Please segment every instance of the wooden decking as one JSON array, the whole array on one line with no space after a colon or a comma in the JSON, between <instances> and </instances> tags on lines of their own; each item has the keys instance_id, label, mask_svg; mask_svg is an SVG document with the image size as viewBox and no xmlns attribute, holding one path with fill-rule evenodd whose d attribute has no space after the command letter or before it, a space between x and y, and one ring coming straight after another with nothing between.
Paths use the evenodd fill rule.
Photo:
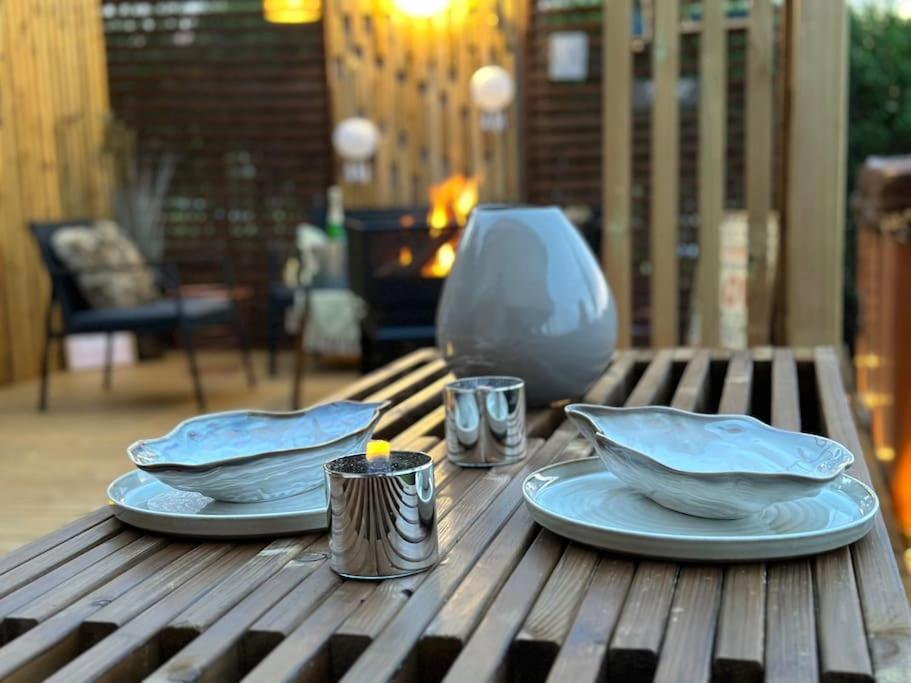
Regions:
<instances>
[{"instance_id":1,"label":"wooden decking","mask_svg":"<svg viewBox=\"0 0 911 683\"><path fill-rule=\"evenodd\" d=\"M33 381L0 387L0 554L55 529L104 503L106 485L116 476L130 469L124 448L137 438L161 434L196 412L183 355L176 354L159 361L148 362L132 367L115 369L111 393L102 392L101 372L57 373L51 379L50 408L46 414L36 412L37 384ZM255 356L258 384L252 391L247 388L235 353L207 352L201 356L203 379L211 411L245 408L288 410L291 385L288 370L275 378L266 378L264 357ZM353 370L311 372L305 383L304 404L311 403L357 377Z\"/></svg>"}]
</instances>

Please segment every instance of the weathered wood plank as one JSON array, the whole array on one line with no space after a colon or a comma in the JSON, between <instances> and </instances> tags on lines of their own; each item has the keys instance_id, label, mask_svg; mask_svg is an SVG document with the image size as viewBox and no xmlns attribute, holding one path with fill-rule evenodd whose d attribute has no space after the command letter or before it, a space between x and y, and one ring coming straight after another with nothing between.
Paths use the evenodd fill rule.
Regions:
<instances>
[{"instance_id":1,"label":"weathered wood plank","mask_svg":"<svg viewBox=\"0 0 911 683\"><path fill-rule=\"evenodd\" d=\"M17 632L49 618L90 591L162 548L166 542L162 537L145 536L100 558L96 557L90 558L85 566L79 569L81 563L73 562L79 570L78 574L71 575L67 564L7 597L16 599L10 601L5 617L10 633ZM53 576L55 584L51 590L44 591L43 580ZM54 576L60 570L67 570L59 576ZM90 551L84 555L89 555L94 551Z\"/></svg>"},{"instance_id":2,"label":"weathered wood plank","mask_svg":"<svg viewBox=\"0 0 911 683\"><path fill-rule=\"evenodd\" d=\"M598 563L599 555L590 549L571 543L566 548L562 556L539 594L520 631L516 634L510 656L510 668L513 674L526 681L541 679L553 663L579 609L584 592Z\"/></svg>"},{"instance_id":3,"label":"weathered wood plank","mask_svg":"<svg viewBox=\"0 0 911 683\"><path fill-rule=\"evenodd\" d=\"M748 300L748 341L752 345L769 343L771 328L771 281L768 227L772 198L772 125L773 117L774 43L773 10L771 0L752 0L747 34L747 64L745 158L745 202L747 213L749 254L747 288Z\"/></svg>"},{"instance_id":4,"label":"weathered wood plank","mask_svg":"<svg viewBox=\"0 0 911 683\"><path fill-rule=\"evenodd\" d=\"M709 346L717 345L720 340L720 286L721 226L724 215L725 190L727 70L727 35L723 0L702 0L702 28L699 58L699 154L698 167L699 235L698 292L701 328L700 343Z\"/></svg>"},{"instance_id":5,"label":"weathered wood plank","mask_svg":"<svg viewBox=\"0 0 911 683\"><path fill-rule=\"evenodd\" d=\"M148 677L149 681L165 682L174 680L215 682L239 678L243 669L241 648L243 637L256 621L277 604L295 599L290 594L318 569L323 571L322 582L311 583L298 594L316 602L329 591L328 585L336 586L338 579L327 567L328 544L324 536L309 547L307 551L284 565L272 576L228 611Z\"/></svg>"},{"instance_id":6,"label":"weathered wood plank","mask_svg":"<svg viewBox=\"0 0 911 683\"><path fill-rule=\"evenodd\" d=\"M842 340L842 303L838 296L808 297L807 292L841 292L843 287L847 105L848 9L845 1L788 0L792 24L789 33L792 43L789 48L790 63L785 66L791 73L788 155L783 159L787 176L784 257L787 341L792 345L837 344Z\"/></svg>"},{"instance_id":7,"label":"weathered wood plank","mask_svg":"<svg viewBox=\"0 0 911 683\"><path fill-rule=\"evenodd\" d=\"M85 636L90 642L97 642L137 616L144 610L155 605L197 574L209 567L231 551L231 545L225 543L201 544L191 552L182 556L173 563L101 608L85 620L83 628Z\"/></svg>"},{"instance_id":8,"label":"weathered wood plank","mask_svg":"<svg viewBox=\"0 0 911 683\"><path fill-rule=\"evenodd\" d=\"M673 605L667 627L667 634L659 658L654 680L658 683L684 681L695 683L710 680L711 654L722 581L722 570L717 567L699 567L685 566L679 573Z\"/></svg>"},{"instance_id":9,"label":"weathered wood plank","mask_svg":"<svg viewBox=\"0 0 911 683\"><path fill-rule=\"evenodd\" d=\"M124 526L117 519L108 519L87 529L41 554L11 569L0 577L0 597L5 596L12 592L103 542L124 530Z\"/></svg>"},{"instance_id":10,"label":"weathered wood plank","mask_svg":"<svg viewBox=\"0 0 911 683\"><path fill-rule=\"evenodd\" d=\"M623 348L630 347L632 339L632 246L630 221L631 211L632 144L632 52L630 48L630 29L632 17L632 0L616 0L603 3L603 79L602 94L603 102L602 145L603 185L602 266L610 284L617 303L618 321L618 345Z\"/></svg>"},{"instance_id":11,"label":"weathered wood plank","mask_svg":"<svg viewBox=\"0 0 911 683\"><path fill-rule=\"evenodd\" d=\"M327 646L329 635L368 598L375 588L374 584L367 582L345 581L307 618L244 677L243 681L316 680L330 680L330 664Z\"/></svg>"},{"instance_id":12,"label":"weathered wood plank","mask_svg":"<svg viewBox=\"0 0 911 683\"><path fill-rule=\"evenodd\" d=\"M639 563L609 648L610 671L612 675L623 677L646 678L654 674L676 581L677 566L672 563L646 561ZM708 375L710 359L708 352L699 351L691 357L672 398L673 407L693 411L705 403L708 390ZM663 350L657 353L628 400L626 406L648 405L656 402L659 396L667 393L670 385L673 352Z\"/></svg>"},{"instance_id":13,"label":"weathered wood plank","mask_svg":"<svg viewBox=\"0 0 911 683\"><path fill-rule=\"evenodd\" d=\"M386 411L381 418L376 429L376 433L379 438L386 438L403 429L409 421L413 421L416 415L426 412L431 407L435 408L441 400L441 393L444 386L451 381L450 377L446 376L437 380Z\"/></svg>"},{"instance_id":14,"label":"weathered wood plank","mask_svg":"<svg viewBox=\"0 0 911 683\"><path fill-rule=\"evenodd\" d=\"M425 632L420 644L419 657L419 668L422 680L441 680L460 652L491 602L526 551L534 535L536 526L526 508L521 507L509 520L450 598L443 606Z\"/></svg>"},{"instance_id":15,"label":"weathered wood plank","mask_svg":"<svg viewBox=\"0 0 911 683\"><path fill-rule=\"evenodd\" d=\"M650 229L651 295L650 302L651 342L654 347L675 346L678 340L678 233L679 113L677 89L679 70L679 2L662 2L655 5L655 30L652 49L652 69L655 93L651 121L651 197Z\"/></svg>"},{"instance_id":16,"label":"weathered wood plank","mask_svg":"<svg viewBox=\"0 0 911 683\"><path fill-rule=\"evenodd\" d=\"M807 559L780 563L773 563L768 566L765 666L765 676L768 683L787 683L793 680L818 680L816 632L816 618L814 605L812 569ZM776 349L773 357L771 399L772 424L778 428L799 431L801 427L799 394L796 361L790 349Z\"/></svg>"},{"instance_id":17,"label":"weathered wood plank","mask_svg":"<svg viewBox=\"0 0 911 683\"><path fill-rule=\"evenodd\" d=\"M324 402L349 399L359 400L371 393L378 391L388 383L396 381L403 375L426 363L430 362L439 356L435 348L420 348L391 363L368 374L327 397Z\"/></svg>"},{"instance_id":18,"label":"weathered wood plank","mask_svg":"<svg viewBox=\"0 0 911 683\"><path fill-rule=\"evenodd\" d=\"M608 644L633 577L635 565L630 561L615 560L607 556L602 556L581 602L581 606L547 679L551 683L566 681L581 682L604 680Z\"/></svg>"},{"instance_id":19,"label":"weathered wood plank","mask_svg":"<svg viewBox=\"0 0 911 683\"><path fill-rule=\"evenodd\" d=\"M76 520L54 532L33 541L0 557L0 575L69 540L87 530L113 517L112 507L104 506Z\"/></svg>"},{"instance_id":20,"label":"weathered wood plank","mask_svg":"<svg viewBox=\"0 0 911 683\"><path fill-rule=\"evenodd\" d=\"M850 548L863 614L866 639L872 657L875 674L879 680L902 680L911 677L911 615L898 568L891 554L891 548L884 522L880 515L871 532ZM856 459L850 474L869 483L870 478L842 381L837 354L832 348L822 348L815 351L816 375L823 419L827 435L843 444L853 452ZM824 676L830 669L822 656L822 669ZM820 623L823 611L820 607Z\"/></svg>"},{"instance_id":21,"label":"weathered wood plank","mask_svg":"<svg viewBox=\"0 0 911 683\"><path fill-rule=\"evenodd\" d=\"M222 579L244 563L262 547L248 545L231 551L215 560L184 583L170 591L152 606L126 622L120 623L103 638L48 678L48 682L63 683L73 683L79 681L139 679L151 672L157 664L160 657L158 635L168 622L197 600L216 589Z\"/></svg>"},{"instance_id":22,"label":"weathered wood plank","mask_svg":"<svg viewBox=\"0 0 911 683\"><path fill-rule=\"evenodd\" d=\"M162 635L162 649L166 656L174 654L262 584L279 572L287 564L306 552L320 538L316 533L297 538L276 540L261 550L247 562L222 581L217 592L210 595L203 601L196 602L172 619Z\"/></svg>"},{"instance_id":23,"label":"weathered wood plank","mask_svg":"<svg viewBox=\"0 0 911 683\"><path fill-rule=\"evenodd\" d=\"M609 648L609 667L611 674L619 679L648 680L654 676L677 579L677 566L671 563L642 561L638 565Z\"/></svg>"},{"instance_id":24,"label":"weathered wood plank","mask_svg":"<svg viewBox=\"0 0 911 683\"><path fill-rule=\"evenodd\" d=\"M28 603L84 571L93 567L96 563L139 538L139 533L130 530L126 530L80 555L68 562L26 584L22 587L0 599L0 620L20 606Z\"/></svg>"},{"instance_id":25,"label":"weathered wood plank","mask_svg":"<svg viewBox=\"0 0 911 683\"><path fill-rule=\"evenodd\" d=\"M416 388L420 388L437 379L448 372L445 361L437 358L410 372L400 379L387 385L375 392L370 394L362 400L374 402L389 401L395 401L414 392Z\"/></svg>"},{"instance_id":26,"label":"weathered wood plank","mask_svg":"<svg viewBox=\"0 0 911 683\"><path fill-rule=\"evenodd\" d=\"M503 678L508 659L507 654L514 636L518 632L536 597L560 558L565 541L548 531L542 530L502 588L485 616L444 678L447 682L491 680Z\"/></svg>"},{"instance_id":27,"label":"weathered wood plank","mask_svg":"<svg viewBox=\"0 0 911 683\"><path fill-rule=\"evenodd\" d=\"M731 566L725 569L718 622L718 633L715 645L715 671L729 680L753 680L762 676L765 628L766 590L766 570L762 563ZM734 354L729 365L719 406L719 413L748 414L751 407L753 383L753 362L748 352L741 351ZM711 660L711 647L705 655Z\"/></svg>"},{"instance_id":28,"label":"weathered wood plank","mask_svg":"<svg viewBox=\"0 0 911 683\"><path fill-rule=\"evenodd\" d=\"M79 629L86 618L191 551L191 545L174 543L129 569L77 601L0 648L0 679L7 681L31 681L43 679L71 660L79 653L82 643Z\"/></svg>"}]
</instances>

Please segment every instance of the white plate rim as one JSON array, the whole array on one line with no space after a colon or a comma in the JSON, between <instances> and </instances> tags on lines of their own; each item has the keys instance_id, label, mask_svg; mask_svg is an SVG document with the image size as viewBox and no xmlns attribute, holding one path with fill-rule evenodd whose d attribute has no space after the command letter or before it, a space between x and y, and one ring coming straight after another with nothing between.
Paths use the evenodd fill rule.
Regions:
<instances>
[{"instance_id":1,"label":"white plate rim","mask_svg":"<svg viewBox=\"0 0 911 683\"><path fill-rule=\"evenodd\" d=\"M284 522L286 526L295 521L302 522L318 514L322 519L327 519L328 505L271 513L259 513L228 515L207 515L151 510L128 503L120 496L114 494L115 487L128 488L130 483L124 484L127 479L148 476L148 480L140 482L139 485L146 485L151 482L170 489L151 474L138 470L132 470L119 476L109 484L106 491L109 502L115 508L115 516L132 525L156 531L166 531L173 534L198 536L206 534L204 530L196 531L192 529L168 529L161 523L167 521L182 521L201 526L207 524L211 525L210 534L214 536L225 536L234 533L230 525L240 525L244 527L259 522ZM302 523L290 529L278 528L274 530L248 531L243 528L236 529L236 536L248 536L255 535L266 536L280 533L316 531L327 529L327 524L316 526L311 523Z\"/></svg>"},{"instance_id":2,"label":"white plate rim","mask_svg":"<svg viewBox=\"0 0 911 683\"><path fill-rule=\"evenodd\" d=\"M548 527L546 522L548 518L570 527L585 529L601 534L612 534L635 541L669 541L690 544L710 544L714 546L746 543L756 547L782 543L792 543L809 539L813 540L830 536L848 534L859 529L865 529L858 538L865 535L874 522L880 507L878 498L873 490L863 482L846 474L841 474L871 496L874 502L873 507L855 521L838 527L801 532L785 535L757 535L705 536L699 535L635 531L614 526L599 525L570 518L553 511L534 500L533 493L529 490L532 479L553 470L596 465L600 470L609 474L598 457L585 457L551 464L533 472L526 477L522 486L523 497L534 518L541 526ZM796 556L800 553L788 553L780 556Z\"/></svg>"}]
</instances>

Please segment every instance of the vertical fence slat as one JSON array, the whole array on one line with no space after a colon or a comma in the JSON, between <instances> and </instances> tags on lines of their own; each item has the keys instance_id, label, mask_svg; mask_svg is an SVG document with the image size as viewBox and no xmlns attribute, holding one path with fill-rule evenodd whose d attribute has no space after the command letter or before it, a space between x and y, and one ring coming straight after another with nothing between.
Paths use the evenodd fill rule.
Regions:
<instances>
[{"instance_id":1,"label":"vertical fence slat","mask_svg":"<svg viewBox=\"0 0 911 683\"><path fill-rule=\"evenodd\" d=\"M723 0L703 0L703 19L700 49L699 152L699 203L700 225L699 291L701 330L701 344L717 346L720 336L720 233L723 216L725 195L726 101L727 90L726 65L727 50Z\"/></svg>"},{"instance_id":2,"label":"vertical fence slat","mask_svg":"<svg viewBox=\"0 0 911 683\"><path fill-rule=\"evenodd\" d=\"M603 197L604 206L603 217L602 263L617 302L619 327L618 346L627 347L631 345L632 297L632 261L630 229L632 158L632 56L630 45L631 0L617 0L604 3L603 32L603 131L602 135Z\"/></svg>"},{"instance_id":3,"label":"vertical fence slat","mask_svg":"<svg viewBox=\"0 0 911 683\"><path fill-rule=\"evenodd\" d=\"M791 60L787 68L792 69L791 116L787 182L786 224L788 229L785 259L787 289L786 296L786 332L789 345L836 344L841 340L844 231L844 200L847 72L847 10L844 0L789 0L793 18Z\"/></svg>"},{"instance_id":4,"label":"vertical fence slat","mask_svg":"<svg viewBox=\"0 0 911 683\"><path fill-rule=\"evenodd\" d=\"M677 256L678 236L679 112L677 89L679 66L679 8L677 2L662 2L655 5L655 26L653 46L653 64L654 100L651 129L651 192L650 250L651 256L651 341L653 346L661 347L675 346L678 338L678 260Z\"/></svg>"},{"instance_id":5,"label":"vertical fence slat","mask_svg":"<svg viewBox=\"0 0 911 683\"><path fill-rule=\"evenodd\" d=\"M749 230L748 311L748 341L752 345L769 343L771 304L771 283L769 274L768 225L771 203L772 161L772 124L774 53L773 14L771 0L752 0L747 47L745 170L745 199Z\"/></svg>"}]
</instances>

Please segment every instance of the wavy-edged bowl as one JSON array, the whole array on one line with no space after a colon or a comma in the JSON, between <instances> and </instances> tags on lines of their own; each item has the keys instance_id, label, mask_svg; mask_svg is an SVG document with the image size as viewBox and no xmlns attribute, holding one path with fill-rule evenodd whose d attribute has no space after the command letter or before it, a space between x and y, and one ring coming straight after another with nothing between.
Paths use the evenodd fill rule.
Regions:
<instances>
[{"instance_id":1,"label":"wavy-edged bowl","mask_svg":"<svg viewBox=\"0 0 911 683\"><path fill-rule=\"evenodd\" d=\"M267 501L303 493L324 485L323 464L331 459L364 450L388 402L370 403L351 401L337 401L293 412L233 411L198 416L184 421L163 437L134 442L126 451L136 467L147 472L173 488L197 492L220 501L246 503Z\"/></svg>"},{"instance_id":2,"label":"wavy-edged bowl","mask_svg":"<svg viewBox=\"0 0 911 683\"><path fill-rule=\"evenodd\" d=\"M773 428L754 418L741 415L706 415L665 407L620 408L572 403L564 410L591 443L605 466L625 484L665 507L694 516L722 519L737 519L756 513L772 504L816 494L825 486L839 477L854 460L853 454L839 443L822 437Z\"/></svg>"}]
</instances>

